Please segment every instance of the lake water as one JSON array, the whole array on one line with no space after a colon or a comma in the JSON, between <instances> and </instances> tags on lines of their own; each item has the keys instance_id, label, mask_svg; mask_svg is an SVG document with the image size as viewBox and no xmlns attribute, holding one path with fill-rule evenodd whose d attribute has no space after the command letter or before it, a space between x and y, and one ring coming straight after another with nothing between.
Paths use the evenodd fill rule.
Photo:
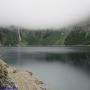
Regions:
<instances>
[{"instance_id":1,"label":"lake water","mask_svg":"<svg viewBox=\"0 0 90 90\"><path fill-rule=\"evenodd\" d=\"M42 80L43 80L47 88L47 90L90 90L90 81L89 64L85 64L85 61L89 61L90 59L90 47L8 47L6 48L2 47L0 52L1 58L5 60L5 61L11 65L15 65L13 66L17 67L21 69L24 69L32 71L34 74L36 76ZM86 72L85 69L88 69Z\"/></svg>"}]
</instances>

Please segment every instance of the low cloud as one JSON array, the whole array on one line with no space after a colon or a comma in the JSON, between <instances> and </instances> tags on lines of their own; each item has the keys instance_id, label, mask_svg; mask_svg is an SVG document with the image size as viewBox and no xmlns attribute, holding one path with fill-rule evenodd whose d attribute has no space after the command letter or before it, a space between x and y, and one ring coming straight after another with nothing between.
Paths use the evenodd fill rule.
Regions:
<instances>
[{"instance_id":1,"label":"low cloud","mask_svg":"<svg viewBox=\"0 0 90 90\"><path fill-rule=\"evenodd\" d=\"M12 25L21 26L23 27L36 29L39 28L57 28L71 24L81 20L87 17L89 17L90 13L90 3L89 5L90 1L88 0L0 0L0 23L1 27L3 25Z\"/></svg>"}]
</instances>

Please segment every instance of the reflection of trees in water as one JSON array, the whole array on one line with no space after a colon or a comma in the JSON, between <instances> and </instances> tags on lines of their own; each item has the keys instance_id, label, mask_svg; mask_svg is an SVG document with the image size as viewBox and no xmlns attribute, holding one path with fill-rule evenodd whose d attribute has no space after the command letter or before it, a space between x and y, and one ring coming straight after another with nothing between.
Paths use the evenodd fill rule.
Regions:
<instances>
[{"instance_id":1,"label":"reflection of trees in water","mask_svg":"<svg viewBox=\"0 0 90 90\"><path fill-rule=\"evenodd\" d=\"M90 52L89 51L87 52L78 52L74 53L76 52L66 53L55 53L57 52L53 53L55 52L52 53L48 52L50 53L46 52L47 53L43 52L40 53L36 52L20 52L22 51L18 49L20 48L15 49L17 48L13 49L12 48L9 52L9 49L8 49L1 54L3 54L3 58L1 58L5 60L9 62L8 63L12 64L17 65L18 60L20 60L20 65L27 63L34 62L43 62L41 61L46 62L44 61L50 62L54 62L59 61L63 63L67 63L72 64L78 66L82 66L88 69L90 69L90 59L89 61L90 57ZM87 50L86 48L85 50ZM18 53L19 52L21 53Z\"/></svg>"},{"instance_id":2,"label":"reflection of trees in water","mask_svg":"<svg viewBox=\"0 0 90 90\"><path fill-rule=\"evenodd\" d=\"M90 68L90 53L70 53L68 54L47 54L46 60L49 61L60 61L64 63L67 63L65 62L70 63L71 63L77 66L82 66L88 69Z\"/></svg>"},{"instance_id":3,"label":"reflection of trees in water","mask_svg":"<svg viewBox=\"0 0 90 90\"><path fill-rule=\"evenodd\" d=\"M75 54L71 54L69 55L71 60L73 63L73 64L78 65L85 66L83 67L88 67L89 69L90 65L90 59L89 61L90 57L90 53L79 53Z\"/></svg>"}]
</instances>

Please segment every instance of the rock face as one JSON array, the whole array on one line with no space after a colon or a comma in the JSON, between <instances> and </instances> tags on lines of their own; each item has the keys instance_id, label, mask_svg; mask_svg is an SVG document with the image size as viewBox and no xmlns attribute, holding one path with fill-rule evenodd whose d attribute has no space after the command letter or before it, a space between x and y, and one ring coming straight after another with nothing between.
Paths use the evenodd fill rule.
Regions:
<instances>
[{"instance_id":1,"label":"rock face","mask_svg":"<svg viewBox=\"0 0 90 90\"><path fill-rule=\"evenodd\" d=\"M8 72L7 68L8 68L7 64L5 63L1 60L0 61L0 88L12 88L16 88L14 81L8 76ZM0 89L0 90L1 90L2 89Z\"/></svg>"},{"instance_id":2,"label":"rock face","mask_svg":"<svg viewBox=\"0 0 90 90\"><path fill-rule=\"evenodd\" d=\"M6 88L4 89L0 89L1 90L46 90L46 88L44 86L43 82L38 80L38 79L33 76L32 72L28 71L20 71L15 68L12 67L7 65L4 61L0 59L0 88ZM8 88L10 89L5 89Z\"/></svg>"}]
</instances>

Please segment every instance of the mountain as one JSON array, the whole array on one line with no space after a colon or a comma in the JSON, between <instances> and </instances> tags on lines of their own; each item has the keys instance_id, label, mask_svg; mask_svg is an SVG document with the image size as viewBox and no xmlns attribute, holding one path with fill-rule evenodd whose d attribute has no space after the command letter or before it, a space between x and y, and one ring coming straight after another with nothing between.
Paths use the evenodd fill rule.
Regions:
<instances>
[{"instance_id":1,"label":"mountain","mask_svg":"<svg viewBox=\"0 0 90 90\"><path fill-rule=\"evenodd\" d=\"M90 45L90 19L86 19L88 20L85 20L76 24L72 25L68 27L66 27L56 30L52 29L54 30L50 29L44 30L30 30L23 28L19 28L21 39L20 43L19 41L18 34L18 27L13 26L7 27L0 27L0 46L18 46L19 43L22 46L32 46L30 45L35 46L52 46L57 45L55 46L60 45Z\"/></svg>"}]
</instances>

